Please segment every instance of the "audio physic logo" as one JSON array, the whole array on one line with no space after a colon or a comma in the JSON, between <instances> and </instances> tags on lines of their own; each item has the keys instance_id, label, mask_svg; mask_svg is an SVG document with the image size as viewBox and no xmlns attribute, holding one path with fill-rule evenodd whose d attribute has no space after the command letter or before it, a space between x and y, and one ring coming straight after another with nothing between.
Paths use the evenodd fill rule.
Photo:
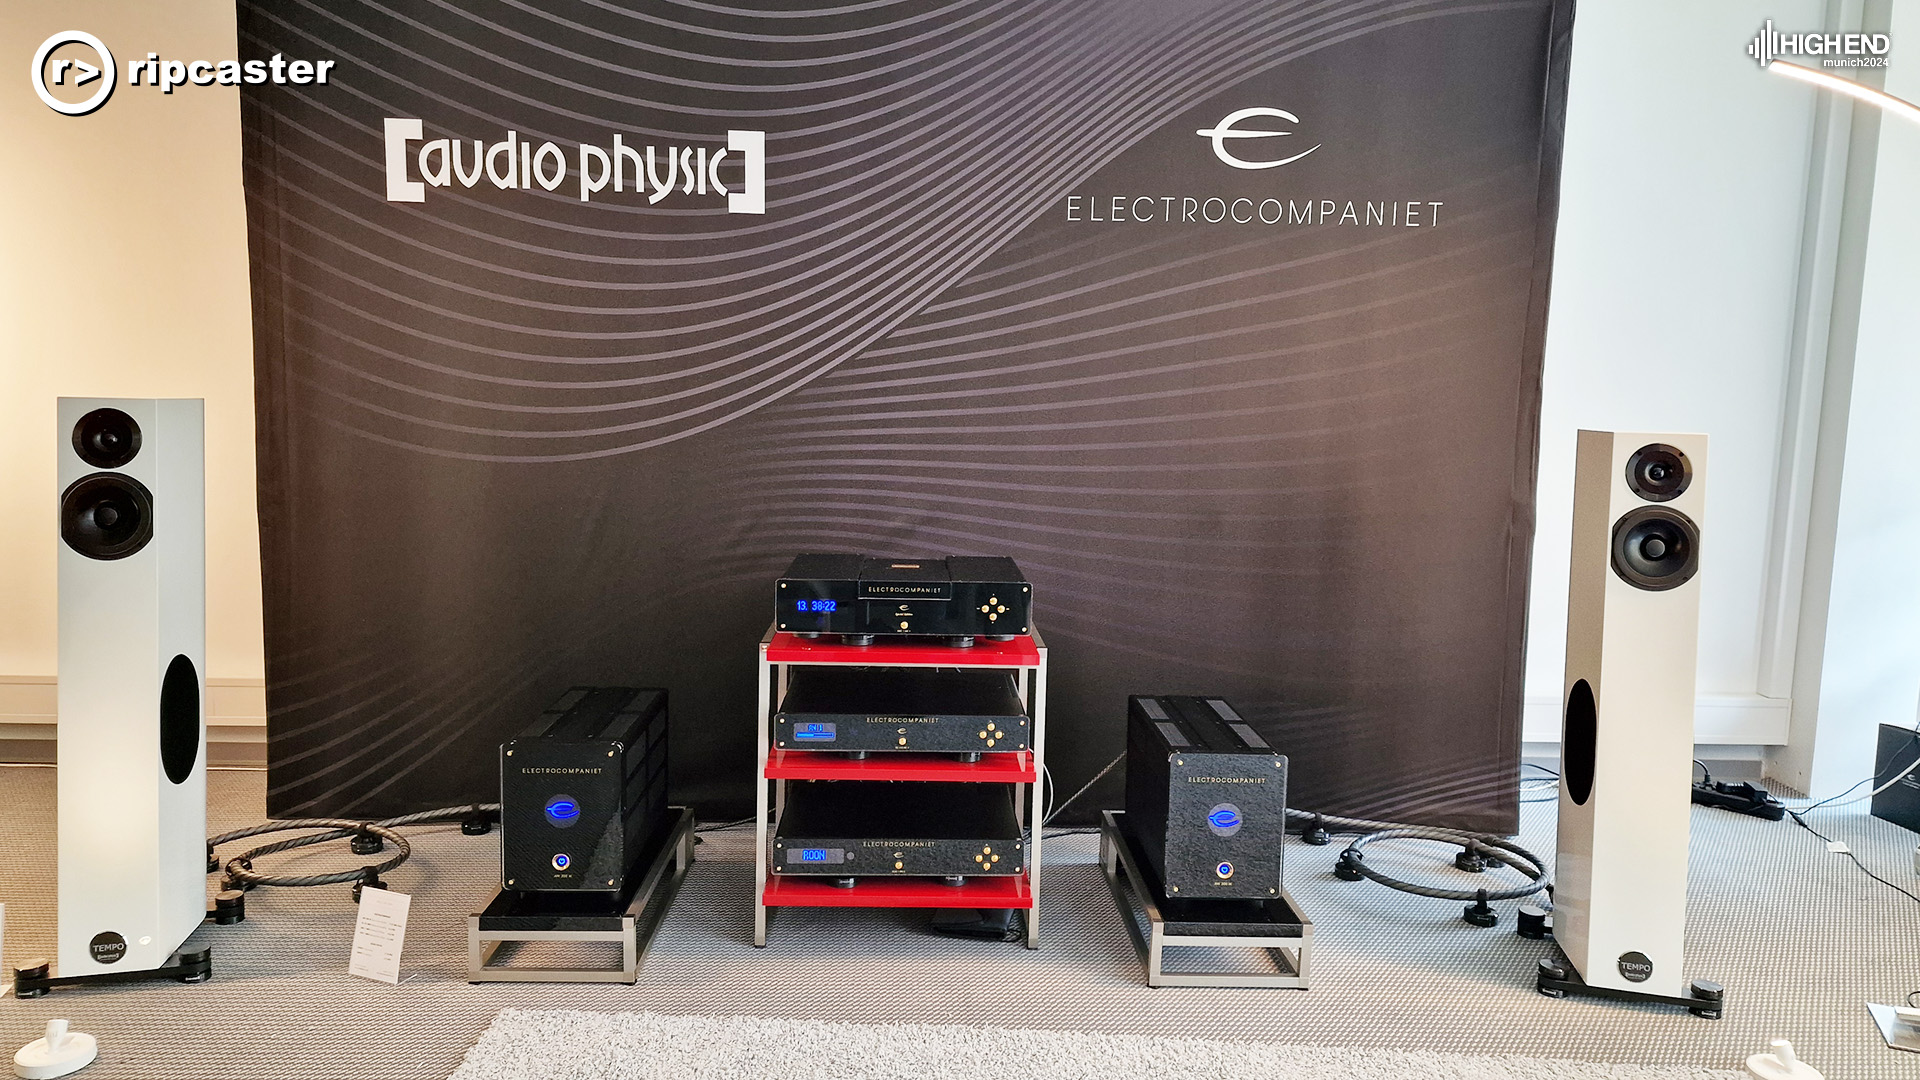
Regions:
<instances>
[{"instance_id":1,"label":"audio physic logo","mask_svg":"<svg viewBox=\"0 0 1920 1080\"><path fill-rule=\"evenodd\" d=\"M116 84L116 65L112 53L101 39L84 31L62 31L51 36L40 45L33 57L30 77L36 93L44 103L55 111L69 116L83 116L98 110L111 96ZM98 81L98 85L88 97L77 101L68 101L54 94L48 85L67 86L69 71L73 76L72 85L81 86ZM48 79L48 61L54 52L68 45L80 45L92 50L98 65L73 56L63 57L52 64L52 79Z\"/></svg>"},{"instance_id":2,"label":"audio physic logo","mask_svg":"<svg viewBox=\"0 0 1920 1080\"><path fill-rule=\"evenodd\" d=\"M1822 56L1821 66L1831 68L1856 67L1886 67L1891 40L1887 34L1806 32L1790 34L1777 32L1769 18L1746 51L1763 69L1782 56Z\"/></svg>"},{"instance_id":3,"label":"audio physic logo","mask_svg":"<svg viewBox=\"0 0 1920 1080\"><path fill-rule=\"evenodd\" d=\"M662 155L655 146L631 146L616 132L609 147L579 143L577 168L570 170L566 152L550 140L537 144L509 129L504 139L489 146L482 141L443 137L426 140L425 124L418 118L385 118L384 125L387 202L425 202L427 188L475 187L483 177L499 189L559 189L571 171L577 176L579 201L586 202L611 185L617 194L631 181L634 194L646 193L648 204L657 203L678 189L682 194L725 197L729 213L765 214L765 132L729 129L723 148L666 146ZM410 163L408 143L423 143ZM723 171L722 164L730 155L740 163ZM413 165L420 179L412 179L408 165Z\"/></svg>"},{"instance_id":4,"label":"audio physic logo","mask_svg":"<svg viewBox=\"0 0 1920 1080\"><path fill-rule=\"evenodd\" d=\"M1210 140L1213 152L1222 162L1234 168L1246 170L1270 169L1297 161L1320 148L1320 143L1292 156L1271 160L1247 160L1228 151L1228 140L1267 139L1292 136L1294 132L1273 127L1239 128L1240 123L1258 118L1266 118L1296 124L1301 122L1297 116L1284 110L1266 107L1252 107L1234 111L1223 118L1211 128L1197 129L1196 134Z\"/></svg>"}]
</instances>

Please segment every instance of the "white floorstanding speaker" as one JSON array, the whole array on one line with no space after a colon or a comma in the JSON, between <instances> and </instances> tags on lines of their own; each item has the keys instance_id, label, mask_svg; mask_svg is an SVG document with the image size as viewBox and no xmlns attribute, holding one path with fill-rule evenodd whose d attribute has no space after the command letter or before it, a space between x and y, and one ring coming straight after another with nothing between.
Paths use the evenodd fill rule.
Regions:
<instances>
[{"instance_id":1,"label":"white floorstanding speaker","mask_svg":"<svg viewBox=\"0 0 1920 1080\"><path fill-rule=\"evenodd\" d=\"M158 968L204 919L206 902L204 409L202 400L60 399L58 405L58 711L57 722L58 896L57 967L61 977Z\"/></svg>"},{"instance_id":2,"label":"white floorstanding speaker","mask_svg":"<svg viewBox=\"0 0 1920 1080\"><path fill-rule=\"evenodd\" d=\"M1588 987L1678 999L1691 996L1683 973L1703 507L1707 441L1703 435L1615 433L1583 430L1578 433L1566 661L1554 937Z\"/></svg>"}]
</instances>

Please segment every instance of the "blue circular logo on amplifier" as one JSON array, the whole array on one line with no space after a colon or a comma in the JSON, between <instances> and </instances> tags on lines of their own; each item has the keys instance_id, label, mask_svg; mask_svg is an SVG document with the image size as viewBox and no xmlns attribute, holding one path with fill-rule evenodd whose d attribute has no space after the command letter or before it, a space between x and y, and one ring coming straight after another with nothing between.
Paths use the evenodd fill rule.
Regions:
<instances>
[{"instance_id":1,"label":"blue circular logo on amplifier","mask_svg":"<svg viewBox=\"0 0 1920 1080\"><path fill-rule=\"evenodd\" d=\"M570 856L564 853L558 853L553 856L552 861L553 868L557 871L564 871L568 869L571 864Z\"/></svg>"},{"instance_id":2,"label":"blue circular logo on amplifier","mask_svg":"<svg viewBox=\"0 0 1920 1080\"><path fill-rule=\"evenodd\" d=\"M558 828L570 828L578 822L581 812L579 802L571 795L555 795L545 803L544 814L549 823Z\"/></svg>"},{"instance_id":3,"label":"blue circular logo on amplifier","mask_svg":"<svg viewBox=\"0 0 1920 1080\"><path fill-rule=\"evenodd\" d=\"M1234 870L1233 866L1231 862L1223 861L1216 865L1215 872L1220 879L1228 879L1232 877Z\"/></svg>"},{"instance_id":4,"label":"blue circular logo on amplifier","mask_svg":"<svg viewBox=\"0 0 1920 1080\"><path fill-rule=\"evenodd\" d=\"M1209 812L1206 819L1209 830L1218 836L1226 837L1231 836L1239 831L1244 822L1239 808L1230 802L1215 805Z\"/></svg>"}]
</instances>

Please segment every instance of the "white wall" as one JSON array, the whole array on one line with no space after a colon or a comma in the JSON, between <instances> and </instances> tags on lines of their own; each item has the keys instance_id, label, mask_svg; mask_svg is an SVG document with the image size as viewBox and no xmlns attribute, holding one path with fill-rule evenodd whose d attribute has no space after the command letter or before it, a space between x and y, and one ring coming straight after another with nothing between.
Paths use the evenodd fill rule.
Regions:
<instances>
[{"instance_id":1,"label":"white wall","mask_svg":"<svg viewBox=\"0 0 1920 1080\"><path fill-rule=\"evenodd\" d=\"M1816 514L1816 556L1832 551L1830 576L1811 571L1800 677L1795 682L1795 745L1770 760L1769 773L1820 796L1836 793L1873 772L1878 725L1912 726L1920 709L1920 425L1914 418L1920 403L1920 201L1920 124L1884 113L1879 119L1870 213L1859 281L1859 316L1849 355L1835 356L1836 373L1850 368L1850 388L1829 377L1829 390L1844 390L1833 448L1840 458L1837 504L1830 515ZM1910 101L1920 101L1920 62L1902 64L1897 45L1883 88ZM1890 35L1896 43L1920 33L1920 6L1890 5Z\"/></svg>"},{"instance_id":2,"label":"white wall","mask_svg":"<svg viewBox=\"0 0 1920 1080\"><path fill-rule=\"evenodd\" d=\"M1557 741L1564 651L1574 434L1577 429L1704 431L1712 438L1703 539L1699 736L1702 742L1749 744L1785 741L1786 703L1758 696L1762 600L1813 112L1805 88L1764 72L1743 52L1763 18L1751 4L1734 0L1673 4L1664 0L1609 0L1581 5L1576 13L1560 216L1548 330L1527 670L1527 742ZM1817 0L1771 3L1764 14L1779 26L1817 28L1823 12Z\"/></svg>"},{"instance_id":3,"label":"white wall","mask_svg":"<svg viewBox=\"0 0 1920 1080\"><path fill-rule=\"evenodd\" d=\"M99 112L79 119L54 113L37 98L23 72L37 45L53 32L78 28L99 35L123 60L155 50L166 56L221 59L237 55L235 9L230 0L79 0L9 0L0 7L0 38L8 72L0 90L0 138L9 162L0 172L0 206L6 207L0 257L0 739L50 724L56 667L55 527L55 397L63 395L206 398L208 523L208 672L216 714L253 713L263 677L259 561L255 501L252 353L245 218L242 199L237 88L199 87L165 96L120 88Z\"/></svg>"}]
</instances>

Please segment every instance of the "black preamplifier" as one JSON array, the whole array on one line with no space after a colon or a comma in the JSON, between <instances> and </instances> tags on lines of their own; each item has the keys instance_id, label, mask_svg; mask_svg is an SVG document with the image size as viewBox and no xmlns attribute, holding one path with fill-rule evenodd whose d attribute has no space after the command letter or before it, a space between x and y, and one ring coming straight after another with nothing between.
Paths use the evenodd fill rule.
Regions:
<instances>
[{"instance_id":1,"label":"black preamplifier","mask_svg":"<svg viewBox=\"0 0 1920 1080\"><path fill-rule=\"evenodd\" d=\"M567 691L525 732L500 747L502 884L509 890L621 892L667 822L667 693L661 689L575 687Z\"/></svg>"},{"instance_id":2,"label":"black preamplifier","mask_svg":"<svg viewBox=\"0 0 1920 1080\"><path fill-rule=\"evenodd\" d=\"M936 636L969 641L976 636L999 641L1030 633L1031 587L1010 557L950 557L942 559L885 559L846 554L804 554L797 557L776 585L776 627L805 636L832 633L850 644L868 644L877 636Z\"/></svg>"},{"instance_id":3,"label":"black preamplifier","mask_svg":"<svg viewBox=\"0 0 1920 1080\"><path fill-rule=\"evenodd\" d=\"M1018 874L1024 870L1024 846L1010 785L983 783L840 781L812 781L792 784L775 834L771 865L776 874L840 877L903 876L959 877Z\"/></svg>"},{"instance_id":4,"label":"black preamplifier","mask_svg":"<svg viewBox=\"0 0 1920 1080\"><path fill-rule=\"evenodd\" d=\"M774 728L775 745L784 749L865 752L875 751L956 753L974 756L984 753L1027 750L1031 728L1012 673L998 670L933 668L800 667L794 668Z\"/></svg>"},{"instance_id":5,"label":"black preamplifier","mask_svg":"<svg viewBox=\"0 0 1920 1080\"><path fill-rule=\"evenodd\" d=\"M1281 887L1286 819L1287 758L1274 751L1223 699L1211 697L1133 697L1129 698L1125 823L1170 897L1184 899L1270 899Z\"/></svg>"}]
</instances>

